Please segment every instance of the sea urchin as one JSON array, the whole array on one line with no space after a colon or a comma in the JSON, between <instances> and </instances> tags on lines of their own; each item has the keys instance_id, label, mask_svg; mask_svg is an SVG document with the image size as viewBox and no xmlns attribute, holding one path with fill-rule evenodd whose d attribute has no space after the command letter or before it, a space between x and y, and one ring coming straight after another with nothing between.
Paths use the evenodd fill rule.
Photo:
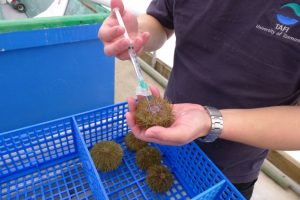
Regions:
<instances>
[{"instance_id":1,"label":"sea urchin","mask_svg":"<svg viewBox=\"0 0 300 200\"><path fill-rule=\"evenodd\" d=\"M144 170L146 170L152 165L158 165L161 163L162 157L160 151L154 147L152 147L148 146L150 147L145 147L137 151L136 156L136 162L139 167Z\"/></svg>"},{"instance_id":2,"label":"sea urchin","mask_svg":"<svg viewBox=\"0 0 300 200\"><path fill-rule=\"evenodd\" d=\"M163 165L153 165L147 170L147 174L146 181L149 186L152 190L154 192L160 193L165 192L169 190L173 184L174 177L173 176L173 175L167 167Z\"/></svg>"},{"instance_id":3,"label":"sea urchin","mask_svg":"<svg viewBox=\"0 0 300 200\"><path fill-rule=\"evenodd\" d=\"M159 97L153 97L150 102L145 98L139 100L137 105L136 112L135 116L137 125L141 128L143 129L147 129L151 127L156 125L165 127L169 127L174 121L174 116L172 112L172 104L171 104L166 100Z\"/></svg>"},{"instance_id":4,"label":"sea urchin","mask_svg":"<svg viewBox=\"0 0 300 200\"><path fill-rule=\"evenodd\" d=\"M144 141L137 139L132 132L129 132L125 137L125 143L129 150L130 149L132 151L138 151L138 150L143 148L144 147L148 146L148 143Z\"/></svg>"},{"instance_id":5,"label":"sea urchin","mask_svg":"<svg viewBox=\"0 0 300 200\"><path fill-rule=\"evenodd\" d=\"M117 168L120 164L122 160L123 156L123 151L120 145L113 141L103 141L94 145L90 152L95 165L97 169L103 172L106 172L111 171Z\"/></svg>"}]
</instances>

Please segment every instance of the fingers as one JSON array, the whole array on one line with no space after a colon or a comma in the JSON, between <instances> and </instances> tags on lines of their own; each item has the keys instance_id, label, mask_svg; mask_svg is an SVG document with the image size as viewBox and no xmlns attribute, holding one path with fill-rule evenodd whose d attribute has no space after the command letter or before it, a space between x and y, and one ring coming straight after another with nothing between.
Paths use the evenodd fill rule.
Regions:
<instances>
[{"instance_id":1,"label":"fingers","mask_svg":"<svg viewBox=\"0 0 300 200\"><path fill-rule=\"evenodd\" d=\"M135 113L136 107L136 102L134 98L130 97L128 97L127 100L129 108L129 110L131 113Z\"/></svg>"},{"instance_id":2,"label":"fingers","mask_svg":"<svg viewBox=\"0 0 300 200\"><path fill-rule=\"evenodd\" d=\"M128 52L129 40L128 42L127 40L128 44L124 50L123 46L122 49L117 49L119 48L115 49L119 52L116 53L116 57L120 59L121 60L125 60L129 58ZM136 52L142 51L144 43L139 35L138 38L137 36L133 42L134 46L135 53Z\"/></svg>"},{"instance_id":3,"label":"fingers","mask_svg":"<svg viewBox=\"0 0 300 200\"><path fill-rule=\"evenodd\" d=\"M123 15L124 11L124 6L122 0L111 0L111 9L113 10L115 8L119 8L119 9L121 16Z\"/></svg>"},{"instance_id":4,"label":"fingers","mask_svg":"<svg viewBox=\"0 0 300 200\"><path fill-rule=\"evenodd\" d=\"M108 56L113 56L124 53L127 53L128 45L129 47L129 42L128 40L124 38L125 39L121 39L115 42L108 44L110 43L105 43L104 49L104 53Z\"/></svg>"},{"instance_id":5,"label":"fingers","mask_svg":"<svg viewBox=\"0 0 300 200\"><path fill-rule=\"evenodd\" d=\"M167 142L155 139L156 138L145 137L144 135L136 136L136 135L134 136L141 140L148 142L155 143L155 144L168 145L174 145L174 144Z\"/></svg>"},{"instance_id":6,"label":"fingers","mask_svg":"<svg viewBox=\"0 0 300 200\"><path fill-rule=\"evenodd\" d=\"M98 35L99 39L105 42L110 42L123 35L125 30L120 26L119 25L111 26L109 24L105 24L105 22L99 30Z\"/></svg>"},{"instance_id":7,"label":"fingers","mask_svg":"<svg viewBox=\"0 0 300 200\"><path fill-rule=\"evenodd\" d=\"M127 122L129 128L130 128L133 133L140 133L141 131L140 129L135 122L135 119L133 114L129 112L125 114Z\"/></svg>"},{"instance_id":8,"label":"fingers","mask_svg":"<svg viewBox=\"0 0 300 200\"><path fill-rule=\"evenodd\" d=\"M137 138L144 141L154 143L156 144L167 145L177 146L182 145L175 142L170 142L172 141L157 139L152 137L148 137L143 133L145 132L143 132L139 134L140 133L135 133L133 132L136 138Z\"/></svg>"},{"instance_id":9,"label":"fingers","mask_svg":"<svg viewBox=\"0 0 300 200\"><path fill-rule=\"evenodd\" d=\"M169 132L167 133L166 130L167 132L166 128L158 126L154 126L156 127L149 128L145 133L145 136L150 138L154 138L161 141L166 141L169 139L166 136L166 134L171 133Z\"/></svg>"},{"instance_id":10,"label":"fingers","mask_svg":"<svg viewBox=\"0 0 300 200\"><path fill-rule=\"evenodd\" d=\"M130 42L126 39L120 35L119 36L118 27L117 30L118 33L113 33L116 35L111 34L110 36L109 33L110 31L104 30L104 34L101 30L98 32L101 32L99 37L101 38L105 37L105 40L103 39L105 45L104 49L104 53L108 56L115 56L121 60L124 60L129 58L128 51L129 44ZM143 47L149 38L149 35L146 33L136 37L134 41L134 49L137 53L138 52L142 51ZM121 36L122 38L113 42L109 42L109 40L113 40L117 37L118 37ZM120 27L119 28L123 30L120 32L125 32L123 31L125 30Z\"/></svg>"},{"instance_id":11,"label":"fingers","mask_svg":"<svg viewBox=\"0 0 300 200\"><path fill-rule=\"evenodd\" d=\"M148 32L142 32L142 38L145 44L149 39L150 37L150 33Z\"/></svg>"},{"instance_id":12,"label":"fingers","mask_svg":"<svg viewBox=\"0 0 300 200\"><path fill-rule=\"evenodd\" d=\"M143 32L139 34L138 41L134 41L138 44L135 44L135 50L137 54L141 53L143 49L143 48L148 41L150 37L150 33L148 32Z\"/></svg>"},{"instance_id":13,"label":"fingers","mask_svg":"<svg viewBox=\"0 0 300 200\"><path fill-rule=\"evenodd\" d=\"M158 144L169 145L173 145L177 146L179 145L183 145L189 142L189 141L184 140L184 138L177 138L176 135L176 130L175 133L173 128L169 128L159 127L160 126L153 127L145 131L146 130L141 130L138 126L135 121L134 115L130 112L129 112L125 114L128 126L131 130L135 136L137 138L144 141L151 142ZM172 133L172 135L169 134Z\"/></svg>"},{"instance_id":14,"label":"fingers","mask_svg":"<svg viewBox=\"0 0 300 200\"><path fill-rule=\"evenodd\" d=\"M160 92L159 91L155 86L151 85L150 88L150 90L153 96L158 97L160 97Z\"/></svg>"},{"instance_id":15,"label":"fingers","mask_svg":"<svg viewBox=\"0 0 300 200\"><path fill-rule=\"evenodd\" d=\"M145 133L145 137L150 138L153 140L159 141L160 144L177 145L183 145L189 142L190 142L185 133L184 135L182 131L180 128L176 127L165 128L160 126L155 126L153 127L148 129Z\"/></svg>"}]
</instances>

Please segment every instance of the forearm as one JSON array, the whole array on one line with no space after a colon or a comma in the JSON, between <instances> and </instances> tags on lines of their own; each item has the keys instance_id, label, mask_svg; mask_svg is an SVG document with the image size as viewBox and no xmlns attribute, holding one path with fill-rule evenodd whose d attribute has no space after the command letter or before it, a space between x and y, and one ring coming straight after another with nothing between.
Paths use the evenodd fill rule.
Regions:
<instances>
[{"instance_id":1,"label":"forearm","mask_svg":"<svg viewBox=\"0 0 300 200\"><path fill-rule=\"evenodd\" d=\"M287 150L292 150L300 148L300 106L279 106L275 107L252 109L228 109L220 110L223 116L224 122L224 128L220 137L225 139L255 146L263 148Z\"/></svg>"},{"instance_id":2,"label":"forearm","mask_svg":"<svg viewBox=\"0 0 300 200\"><path fill-rule=\"evenodd\" d=\"M170 36L172 35L173 31L165 28L153 17L145 14L138 17L139 31L141 32L145 32L145 31L150 33L150 38L144 48L145 51L153 51L159 49Z\"/></svg>"}]
</instances>

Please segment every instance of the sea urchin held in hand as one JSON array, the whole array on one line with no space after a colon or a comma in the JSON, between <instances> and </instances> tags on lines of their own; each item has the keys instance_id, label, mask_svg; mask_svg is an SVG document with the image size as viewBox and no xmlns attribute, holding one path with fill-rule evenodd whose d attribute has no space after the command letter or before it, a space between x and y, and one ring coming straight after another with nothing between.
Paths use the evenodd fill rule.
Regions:
<instances>
[{"instance_id":1,"label":"sea urchin held in hand","mask_svg":"<svg viewBox=\"0 0 300 200\"><path fill-rule=\"evenodd\" d=\"M129 132L125 137L125 143L128 148L132 151L137 151L142 148L147 146L148 144L147 142L137 139L132 132Z\"/></svg>"},{"instance_id":2,"label":"sea urchin held in hand","mask_svg":"<svg viewBox=\"0 0 300 200\"><path fill-rule=\"evenodd\" d=\"M153 165L147 170L147 174L146 181L149 186L152 190L154 192L160 193L165 192L169 190L173 184L174 177L173 176L173 175L167 167L162 165Z\"/></svg>"},{"instance_id":3,"label":"sea urchin held in hand","mask_svg":"<svg viewBox=\"0 0 300 200\"><path fill-rule=\"evenodd\" d=\"M97 169L103 172L106 172L114 170L119 167L123 157L123 151L120 145L113 141L103 141L94 145L90 152L95 165Z\"/></svg>"},{"instance_id":4,"label":"sea urchin held in hand","mask_svg":"<svg viewBox=\"0 0 300 200\"><path fill-rule=\"evenodd\" d=\"M152 147L148 146L150 147L145 147L137 151L136 156L136 162L138 166L142 169L146 170L147 169L151 166L154 165L158 165L160 164L162 159L161 154L159 150L153 147Z\"/></svg>"},{"instance_id":5,"label":"sea urchin held in hand","mask_svg":"<svg viewBox=\"0 0 300 200\"><path fill-rule=\"evenodd\" d=\"M172 112L172 104L171 104L166 100L159 97L153 97L149 103L146 98L142 99L139 100L137 105L136 112L135 116L137 125L141 128L143 129L147 129L153 126L160 126L167 127L171 126L174 121L174 116Z\"/></svg>"}]
</instances>

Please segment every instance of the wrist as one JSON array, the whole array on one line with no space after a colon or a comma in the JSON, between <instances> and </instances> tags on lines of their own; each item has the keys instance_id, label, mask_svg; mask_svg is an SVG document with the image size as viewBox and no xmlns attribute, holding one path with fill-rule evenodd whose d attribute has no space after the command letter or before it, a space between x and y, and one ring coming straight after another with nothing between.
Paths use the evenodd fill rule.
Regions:
<instances>
[{"instance_id":1,"label":"wrist","mask_svg":"<svg viewBox=\"0 0 300 200\"><path fill-rule=\"evenodd\" d=\"M223 117L221 112L217 109L213 107L208 106L204 106L205 109L209 117L210 121L210 126L208 131L206 135L202 137L199 137L198 140L202 142L212 142L219 138L223 130Z\"/></svg>"},{"instance_id":2,"label":"wrist","mask_svg":"<svg viewBox=\"0 0 300 200\"><path fill-rule=\"evenodd\" d=\"M237 132L240 132L241 127L243 127L242 123L243 125L248 120L246 120L245 116L242 115L239 109L223 109L221 110L220 110L222 114L225 126L223 128L222 134L219 136L223 139L228 140L236 140L234 139L236 136ZM245 131L244 129L243 132Z\"/></svg>"}]
</instances>

